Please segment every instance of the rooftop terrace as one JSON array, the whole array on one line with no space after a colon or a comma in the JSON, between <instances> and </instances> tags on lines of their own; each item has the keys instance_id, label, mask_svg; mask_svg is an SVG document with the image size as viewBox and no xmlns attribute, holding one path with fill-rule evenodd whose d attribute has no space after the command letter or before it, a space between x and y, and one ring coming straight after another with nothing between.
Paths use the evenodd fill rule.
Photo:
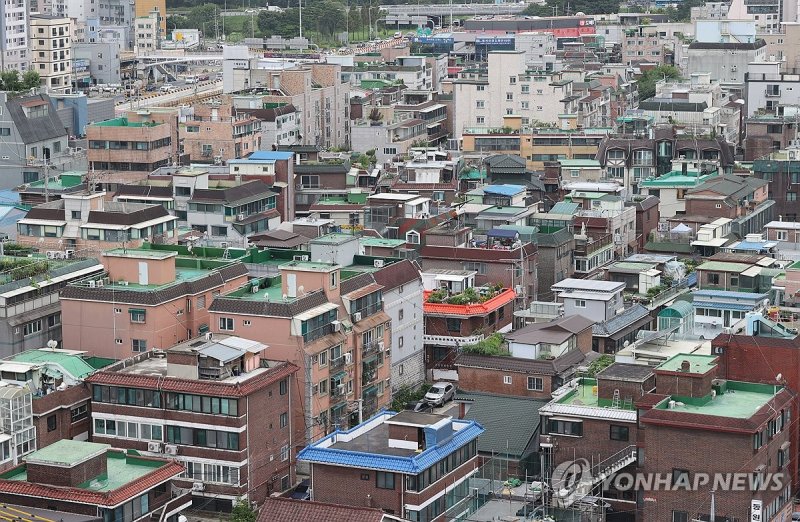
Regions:
<instances>
[{"instance_id":1,"label":"rooftop terrace","mask_svg":"<svg viewBox=\"0 0 800 522\"><path fill-rule=\"evenodd\" d=\"M657 367L657 370L696 374L704 374L717 366L717 357L708 355L690 354L677 354L667 360ZM683 362L688 362L690 370L686 371L682 369Z\"/></svg>"},{"instance_id":2,"label":"rooftop terrace","mask_svg":"<svg viewBox=\"0 0 800 522\"><path fill-rule=\"evenodd\" d=\"M664 401L657 405L656 409L712 416L747 419L764 406L783 388L779 386L733 381L726 381L726 388L718 391L715 397L708 396L702 399L694 399L674 396L674 407L670 408L670 401Z\"/></svg>"},{"instance_id":3,"label":"rooftop terrace","mask_svg":"<svg viewBox=\"0 0 800 522\"><path fill-rule=\"evenodd\" d=\"M163 124L162 123L150 121L146 122L133 122L129 121L127 117L120 117L96 123L90 124L94 126L105 127L152 127Z\"/></svg>"}]
</instances>

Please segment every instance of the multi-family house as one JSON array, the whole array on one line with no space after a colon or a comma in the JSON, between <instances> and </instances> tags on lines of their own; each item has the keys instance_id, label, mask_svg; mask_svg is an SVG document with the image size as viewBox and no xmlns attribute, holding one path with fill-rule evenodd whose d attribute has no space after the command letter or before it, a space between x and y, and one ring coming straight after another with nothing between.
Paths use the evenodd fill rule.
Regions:
<instances>
[{"instance_id":1,"label":"multi-family house","mask_svg":"<svg viewBox=\"0 0 800 522\"><path fill-rule=\"evenodd\" d=\"M626 285L618 282L580 279L570 279L562 280L552 285L551 289L555 295L555 300L564 304L564 315L581 315L591 319L596 322L608 320L623 310L624 302L622 295Z\"/></svg>"},{"instance_id":2,"label":"multi-family house","mask_svg":"<svg viewBox=\"0 0 800 522\"><path fill-rule=\"evenodd\" d=\"M442 520L447 513L472 513L475 493L470 488L470 480L478 471L477 439L485 429L474 421L458 420L448 416L406 411L398 413L383 412L347 431L337 431L303 449L298 455L298 460L311 464L311 501L360 506L368 503L405 519L420 521Z\"/></svg>"},{"instance_id":3,"label":"multi-family house","mask_svg":"<svg viewBox=\"0 0 800 522\"><path fill-rule=\"evenodd\" d=\"M247 247L247 236L269 230L274 230L281 221L281 216L277 209L277 194L273 192L271 186L263 181L254 180L231 186L201 188L195 185L188 200L186 219L193 229L203 235L203 241L221 247Z\"/></svg>"},{"instance_id":4,"label":"multi-family house","mask_svg":"<svg viewBox=\"0 0 800 522\"><path fill-rule=\"evenodd\" d=\"M180 131L184 154L188 154L191 160L196 163L211 163L218 164L250 154L262 148L261 121L255 115L238 112L231 102L222 103L218 101L214 101L194 105L192 115L181 127Z\"/></svg>"},{"instance_id":5,"label":"multi-family house","mask_svg":"<svg viewBox=\"0 0 800 522\"><path fill-rule=\"evenodd\" d=\"M59 253L53 257L78 257L83 258L99 256L104 250L117 247L137 248L145 241L160 243L173 243L176 239L176 219L162 204L149 204L106 201L106 193L83 191L62 195L61 199L34 207L17 224L17 243Z\"/></svg>"},{"instance_id":6,"label":"multi-family house","mask_svg":"<svg viewBox=\"0 0 800 522\"><path fill-rule=\"evenodd\" d=\"M638 187L642 195L658 197L659 201L659 214L665 218L677 217L687 215L687 205L686 198L688 191L719 175L719 171L711 167L701 166L701 170L690 170L686 163L682 163L680 171L674 170L654 178L642 179L638 182Z\"/></svg>"},{"instance_id":7,"label":"multi-family house","mask_svg":"<svg viewBox=\"0 0 800 522\"><path fill-rule=\"evenodd\" d=\"M759 159L755 159L753 167L753 173L755 177L768 181L768 198L775 202L773 218L786 221L796 221L799 213L797 209L798 193L798 183L800 183L800 153L795 144L785 149L779 150Z\"/></svg>"},{"instance_id":8,"label":"multi-family house","mask_svg":"<svg viewBox=\"0 0 800 522\"><path fill-rule=\"evenodd\" d=\"M31 68L39 74L42 85L48 92L61 93L70 93L72 89L72 55L71 20L67 18L40 14L30 14Z\"/></svg>"},{"instance_id":9,"label":"multi-family house","mask_svg":"<svg viewBox=\"0 0 800 522\"><path fill-rule=\"evenodd\" d=\"M0 323L0 331L3 341L0 347L0 357L6 357L26 350L39 349L52 340L58 342L62 339L62 321L59 291L69 283L100 275L104 269L96 259L66 259L65 251L59 251L58 258L52 253L46 256L18 257L2 256L0 260L3 266L3 283L0 287L0 307L3 319Z\"/></svg>"},{"instance_id":10,"label":"multi-family house","mask_svg":"<svg viewBox=\"0 0 800 522\"><path fill-rule=\"evenodd\" d=\"M592 326L594 321L581 316L574 315L560 317L549 322L537 322L504 335L510 356L494 357L463 352L454 360L458 371L459 388L466 391L518 396L549 400L552 392L573 377L577 368L584 363L585 355L592 350Z\"/></svg>"},{"instance_id":11,"label":"multi-family house","mask_svg":"<svg viewBox=\"0 0 800 522\"><path fill-rule=\"evenodd\" d=\"M292 362L302 369L297 385L300 398L294 405L303 424L305 440L314 440L338 426L352 425L388 404L391 394L391 351L388 345L392 339L390 317L385 313L381 287L370 273L364 273L342 280L343 267L333 262L293 260L279 265L280 276L258 278L239 289L217 297L210 308L212 332L231 333L270 344L271 356Z\"/></svg>"},{"instance_id":12,"label":"multi-family house","mask_svg":"<svg viewBox=\"0 0 800 522\"><path fill-rule=\"evenodd\" d=\"M209 309L216 296L240 287L248 281L248 270L242 263L223 259L205 259L190 255L179 256L177 252L168 250L118 248L104 252L101 259L105 268L104 272L66 286L61 293L61 299L70 305L63 308L61 320L65 347L90 351L95 355L116 359L125 358L158 348L164 349L177 343L209 331L210 316Z\"/></svg>"},{"instance_id":13,"label":"multi-family house","mask_svg":"<svg viewBox=\"0 0 800 522\"><path fill-rule=\"evenodd\" d=\"M26 386L33 394L32 406L33 424L35 428L36 447L43 448L62 439L88 440L91 432L89 414L91 393L83 381L96 370L85 356L87 352L56 349L50 347L24 351L0 361L0 383Z\"/></svg>"},{"instance_id":14,"label":"multi-family house","mask_svg":"<svg viewBox=\"0 0 800 522\"><path fill-rule=\"evenodd\" d=\"M271 348L259 342L224 334L207 334L179 344L165 351L149 351L106 367L88 378L92 392L92 440L131 450L153 457L165 455L182 465L178 485L205 505L217 509L229 509L236 499L243 497L250 501L262 501L274 492L286 491L294 481L294 446L299 428L293 410L292 395L295 391L297 367L288 362L271 360Z\"/></svg>"},{"instance_id":15,"label":"multi-family house","mask_svg":"<svg viewBox=\"0 0 800 522\"><path fill-rule=\"evenodd\" d=\"M184 492L173 492L173 479L183 472L183 466L170 460L133 455L114 449L108 444L68 440L61 440L26 456L25 462L0 475L0 492L5 502L18 507L4 506L24 516L35 517L46 515L82 520L91 519L119 520L158 517L171 522L177 520L181 511L192 506L191 494ZM43 506L51 511L37 511Z\"/></svg>"},{"instance_id":16,"label":"multi-family house","mask_svg":"<svg viewBox=\"0 0 800 522\"><path fill-rule=\"evenodd\" d=\"M3 430L0 434L0 471L21 464L25 455L29 454L37 449L36 427L33 414L33 389L26 383L2 380L0 384L0 426Z\"/></svg>"},{"instance_id":17,"label":"multi-family house","mask_svg":"<svg viewBox=\"0 0 800 522\"><path fill-rule=\"evenodd\" d=\"M88 143L87 157L90 169L95 173L96 180L110 188L115 188L116 184L127 183L143 180L153 171L163 166L167 166L178 159L179 154L173 141L170 125L153 121L130 121L126 116L91 124L86 127L86 132Z\"/></svg>"},{"instance_id":18,"label":"multi-family house","mask_svg":"<svg viewBox=\"0 0 800 522\"><path fill-rule=\"evenodd\" d=\"M423 284L425 288L425 299L424 303L426 364L430 367L441 361L445 364L451 364L459 346L477 343L495 332L510 330L512 326L514 302L517 296L513 289L497 284L477 286L476 281L477 272L468 270L432 269L425 269L422 274Z\"/></svg>"}]
</instances>

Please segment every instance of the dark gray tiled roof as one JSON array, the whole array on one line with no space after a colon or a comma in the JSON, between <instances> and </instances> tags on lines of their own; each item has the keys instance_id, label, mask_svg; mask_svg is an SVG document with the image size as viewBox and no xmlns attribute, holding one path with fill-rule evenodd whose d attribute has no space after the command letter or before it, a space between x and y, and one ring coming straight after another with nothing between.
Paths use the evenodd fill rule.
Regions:
<instances>
[{"instance_id":1,"label":"dark gray tiled roof","mask_svg":"<svg viewBox=\"0 0 800 522\"><path fill-rule=\"evenodd\" d=\"M485 453L504 453L517 458L522 457L532 438L536 433L540 420L538 412L548 401L481 393L459 392L455 399L470 404L464 419L473 420L481 424L485 430L478 440L478 451Z\"/></svg>"},{"instance_id":2,"label":"dark gray tiled roof","mask_svg":"<svg viewBox=\"0 0 800 522\"><path fill-rule=\"evenodd\" d=\"M580 365L586 357L580 350L575 349L562 356L553 360L541 359L530 359L514 357L474 355L466 353L460 354L455 361L455 365L467 367L507 371L536 375L557 375L571 368Z\"/></svg>"},{"instance_id":3,"label":"dark gray tiled roof","mask_svg":"<svg viewBox=\"0 0 800 522\"><path fill-rule=\"evenodd\" d=\"M24 143L34 143L67 136L67 130L59 118L54 105L48 95L44 94L39 95L7 99L6 105L9 115L13 120ZM46 102L49 106L48 114L39 118L27 118L22 105L37 101L38 100Z\"/></svg>"},{"instance_id":4,"label":"dark gray tiled roof","mask_svg":"<svg viewBox=\"0 0 800 522\"><path fill-rule=\"evenodd\" d=\"M596 374L598 379L603 379L627 381L633 381L642 382L655 374L652 367L642 364L614 363Z\"/></svg>"},{"instance_id":5,"label":"dark gray tiled roof","mask_svg":"<svg viewBox=\"0 0 800 522\"><path fill-rule=\"evenodd\" d=\"M323 290L317 290L302 297L289 302L271 302L259 300L227 298L223 296L215 299L209 310L213 312L225 312L249 315L279 317L291 318L299 314L329 302Z\"/></svg>"},{"instance_id":6,"label":"dark gray tiled roof","mask_svg":"<svg viewBox=\"0 0 800 522\"><path fill-rule=\"evenodd\" d=\"M592 330L593 335L598 336L610 336L646 317L649 315L649 310L644 306L638 303L626 309L621 313L601 323L597 323L593 325Z\"/></svg>"},{"instance_id":7,"label":"dark gray tiled roof","mask_svg":"<svg viewBox=\"0 0 800 522\"><path fill-rule=\"evenodd\" d=\"M120 288L100 287L92 288L81 286L66 286L61 292L61 297L66 299L89 300L108 302L112 301L123 304L134 304L154 306L159 304L177 299L184 296L198 294L219 286L222 282L220 276L226 282L248 273L246 266L237 262L222 268L217 272L210 272L208 276L190 281L186 281L152 291L121 290Z\"/></svg>"},{"instance_id":8,"label":"dark gray tiled roof","mask_svg":"<svg viewBox=\"0 0 800 522\"><path fill-rule=\"evenodd\" d=\"M392 263L377 271L372 273L376 282L384 287L385 291L413 281L419 281L421 278L420 269L414 262L406 259L395 263Z\"/></svg>"},{"instance_id":9,"label":"dark gray tiled roof","mask_svg":"<svg viewBox=\"0 0 800 522\"><path fill-rule=\"evenodd\" d=\"M342 281L340 287L340 294L345 295L375 283L375 280L372 273L363 273Z\"/></svg>"},{"instance_id":10,"label":"dark gray tiled roof","mask_svg":"<svg viewBox=\"0 0 800 522\"><path fill-rule=\"evenodd\" d=\"M531 324L506 335L506 339L525 344L537 344L541 342L555 344L561 344L573 336L591 327L595 321L580 315L571 315L558 318L550 322L536 323Z\"/></svg>"},{"instance_id":11,"label":"dark gray tiled roof","mask_svg":"<svg viewBox=\"0 0 800 522\"><path fill-rule=\"evenodd\" d=\"M237 203L246 200L253 200L276 194L272 191L270 186L262 181L252 181L239 185L223 189L195 189L190 201L206 201L224 203Z\"/></svg>"}]
</instances>

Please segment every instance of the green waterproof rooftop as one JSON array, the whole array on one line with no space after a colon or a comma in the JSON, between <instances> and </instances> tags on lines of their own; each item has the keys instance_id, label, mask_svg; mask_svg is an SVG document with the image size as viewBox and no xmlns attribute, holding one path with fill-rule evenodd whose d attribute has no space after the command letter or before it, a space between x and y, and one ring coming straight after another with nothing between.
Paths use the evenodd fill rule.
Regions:
<instances>
[{"instance_id":1,"label":"green waterproof rooftop","mask_svg":"<svg viewBox=\"0 0 800 522\"><path fill-rule=\"evenodd\" d=\"M674 372L680 372L694 374L704 374L717 366L717 357L709 355L687 354L677 354L661 364L655 369L660 370ZM683 362L689 362L689 371L682 371Z\"/></svg>"},{"instance_id":2,"label":"green waterproof rooftop","mask_svg":"<svg viewBox=\"0 0 800 522\"><path fill-rule=\"evenodd\" d=\"M172 257L176 257L177 253L173 251L160 250L144 249L116 248L105 251L103 254L107 256L122 257L157 259L166 259Z\"/></svg>"},{"instance_id":3,"label":"green waterproof rooftop","mask_svg":"<svg viewBox=\"0 0 800 522\"><path fill-rule=\"evenodd\" d=\"M703 270L727 272L741 273L752 266L748 264L731 262L712 261L708 261L696 267L696 270Z\"/></svg>"},{"instance_id":4,"label":"green waterproof rooftop","mask_svg":"<svg viewBox=\"0 0 800 522\"><path fill-rule=\"evenodd\" d=\"M777 393L781 391L783 387L764 384L749 383L734 381L725 381L724 387L714 389L717 394L710 394L702 398L689 398L674 396L670 399L674 401L672 409L669 401L664 401L656 407L663 410L669 409L674 411L692 414L745 419L749 418L768 403Z\"/></svg>"},{"instance_id":5,"label":"green waterproof rooftop","mask_svg":"<svg viewBox=\"0 0 800 522\"><path fill-rule=\"evenodd\" d=\"M640 181L640 186L645 188L674 187L693 187L699 185L709 179L718 175L717 170L707 174L702 174L696 171L689 171L685 174L680 171L670 171L656 178L647 179Z\"/></svg>"},{"instance_id":6,"label":"green waterproof rooftop","mask_svg":"<svg viewBox=\"0 0 800 522\"><path fill-rule=\"evenodd\" d=\"M81 184L83 177L87 172L73 171L63 173L59 176L49 176L46 184L44 179L35 181L29 184L28 185L29 189L45 189L45 184L47 189L56 192L75 187Z\"/></svg>"},{"instance_id":7,"label":"green waterproof rooftop","mask_svg":"<svg viewBox=\"0 0 800 522\"><path fill-rule=\"evenodd\" d=\"M352 234L338 233L331 233L312 239L310 243L314 244L338 245L352 241L356 237Z\"/></svg>"},{"instance_id":8,"label":"green waterproof rooftop","mask_svg":"<svg viewBox=\"0 0 800 522\"><path fill-rule=\"evenodd\" d=\"M157 469L165 465L165 462L147 460L121 452L106 449L105 453L107 464L107 471L76 486L81 489L97 492L110 492L137 481ZM39 452L46 451L50 452L56 460L50 461L64 465L69 465L65 460L80 462L79 456L83 455L85 459L91 457L93 453L87 455L87 451L71 445L69 448L60 445L61 442L85 444L110 448L110 445L68 440L62 440L31 454L26 458L31 459ZM27 470L25 465L13 469L1 475L1 480L27 481ZM63 453L66 458L59 457L58 453Z\"/></svg>"},{"instance_id":9,"label":"green waterproof rooftop","mask_svg":"<svg viewBox=\"0 0 800 522\"><path fill-rule=\"evenodd\" d=\"M26 457L26 461L47 464L63 466L73 466L101 453L111 448L109 444L94 443L69 439L62 439L30 454Z\"/></svg>"},{"instance_id":10,"label":"green waterproof rooftop","mask_svg":"<svg viewBox=\"0 0 800 522\"><path fill-rule=\"evenodd\" d=\"M658 265L656 263L634 262L627 262L623 261L621 262L617 262L610 266L610 270L640 271L650 270L656 267Z\"/></svg>"},{"instance_id":11,"label":"green waterproof rooftop","mask_svg":"<svg viewBox=\"0 0 800 522\"><path fill-rule=\"evenodd\" d=\"M129 121L127 117L120 117L96 123L90 124L94 126L105 127L153 127L158 125L162 125L162 123L150 121L144 122L133 122Z\"/></svg>"},{"instance_id":12,"label":"green waterproof rooftop","mask_svg":"<svg viewBox=\"0 0 800 522\"><path fill-rule=\"evenodd\" d=\"M600 168L600 164L599 161L590 159L562 159L558 160L562 167L569 168L577 168L581 167L592 168Z\"/></svg>"},{"instance_id":13,"label":"green waterproof rooftop","mask_svg":"<svg viewBox=\"0 0 800 522\"><path fill-rule=\"evenodd\" d=\"M405 245L406 241L401 239L391 239L371 237L360 237L360 243L365 247L374 247L393 248L397 248Z\"/></svg>"},{"instance_id":14,"label":"green waterproof rooftop","mask_svg":"<svg viewBox=\"0 0 800 522\"><path fill-rule=\"evenodd\" d=\"M608 408L612 408L612 400L608 399L600 399L598 396L598 389L597 380L592 378L582 378L575 389L556 401L559 404L574 406L604 407ZM633 404L620 403L616 409L633 409Z\"/></svg>"},{"instance_id":15,"label":"green waterproof rooftop","mask_svg":"<svg viewBox=\"0 0 800 522\"><path fill-rule=\"evenodd\" d=\"M88 363L79 355L63 350L39 349L35 349L18 353L6 360L10 361L37 364L51 364L58 365L75 378L80 379L94 373L95 368Z\"/></svg>"}]
</instances>

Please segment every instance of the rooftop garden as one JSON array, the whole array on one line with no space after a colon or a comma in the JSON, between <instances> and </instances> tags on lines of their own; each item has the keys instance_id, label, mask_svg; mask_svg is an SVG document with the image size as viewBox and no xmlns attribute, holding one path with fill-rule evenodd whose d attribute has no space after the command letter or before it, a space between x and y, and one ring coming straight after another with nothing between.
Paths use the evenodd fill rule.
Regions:
<instances>
[{"instance_id":1,"label":"rooftop garden","mask_svg":"<svg viewBox=\"0 0 800 522\"><path fill-rule=\"evenodd\" d=\"M431 292L428 296L427 303L440 303L458 305L464 305L477 304L486 302L500 294L504 289L501 284L495 284L482 287L471 287L458 294L450 295L447 289L438 289Z\"/></svg>"},{"instance_id":2,"label":"rooftop garden","mask_svg":"<svg viewBox=\"0 0 800 522\"><path fill-rule=\"evenodd\" d=\"M476 355L493 356L511 356L505 345L505 340L501 333L493 333L493 334L474 344L465 345L461 348L462 352Z\"/></svg>"},{"instance_id":3,"label":"rooftop garden","mask_svg":"<svg viewBox=\"0 0 800 522\"><path fill-rule=\"evenodd\" d=\"M47 261L43 259L4 257L0 259L0 276L2 279L0 282L5 283L33 277L46 273L49 269L49 265Z\"/></svg>"}]
</instances>

